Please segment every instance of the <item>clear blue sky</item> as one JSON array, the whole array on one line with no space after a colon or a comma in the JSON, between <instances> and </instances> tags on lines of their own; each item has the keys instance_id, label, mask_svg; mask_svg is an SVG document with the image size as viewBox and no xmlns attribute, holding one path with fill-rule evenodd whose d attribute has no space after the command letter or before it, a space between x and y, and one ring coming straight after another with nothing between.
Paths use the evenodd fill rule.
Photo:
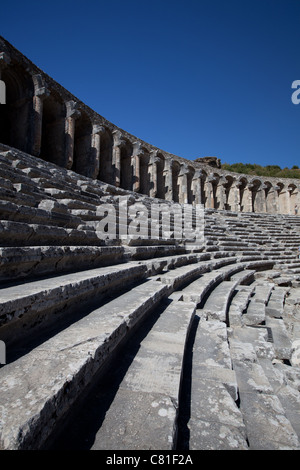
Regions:
<instances>
[{"instance_id":1,"label":"clear blue sky","mask_svg":"<svg viewBox=\"0 0 300 470\"><path fill-rule=\"evenodd\" d=\"M136 136L164 150L189 159L205 156L218 156L224 162L258 163L262 165L275 164L285 167L300 165L300 105L294 105L291 100L293 80L300 80L300 0L80 0L23 1L5 0L0 6L1 23L0 34L42 69L89 106L107 119Z\"/></svg>"}]
</instances>

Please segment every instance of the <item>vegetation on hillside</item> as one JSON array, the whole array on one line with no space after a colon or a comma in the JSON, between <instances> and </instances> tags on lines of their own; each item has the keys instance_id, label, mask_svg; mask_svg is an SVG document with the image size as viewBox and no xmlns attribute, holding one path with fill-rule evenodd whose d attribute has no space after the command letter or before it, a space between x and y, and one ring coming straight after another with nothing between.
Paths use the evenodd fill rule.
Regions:
<instances>
[{"instance_id":1,"label":"vegetation on hillside","mask_svg":"<svg viewBox=\"0 0 300 470\"><path fill-rule=\"evenodd\" d=\"M286 167L282 169L279 165L268 165L264 167L262 165L246 163L247 164L239 163L231 164L225 163L221 165L222 169L229 171L251 175L264 176L283 178L295 178L300 179L300 171L299 166L295 165L290 169Z\"/></svg>"}]
</instances>

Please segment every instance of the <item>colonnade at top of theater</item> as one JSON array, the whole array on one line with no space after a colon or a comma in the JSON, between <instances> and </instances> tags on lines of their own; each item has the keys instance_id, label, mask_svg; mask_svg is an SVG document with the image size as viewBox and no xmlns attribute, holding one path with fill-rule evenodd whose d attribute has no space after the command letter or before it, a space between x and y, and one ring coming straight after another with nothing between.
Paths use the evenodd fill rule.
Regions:
<instances>
[{"instance_id":1,"label":"colonnade at top of theater","mask_svg":"<svg viewBox=\"0 0 300 470\"><path fill-rule=\"evenodd\" d=\"M171 155L135 138L129 134L117 128L79 101L38 69L33 70L14 60L5 52L0 53L0 78L6 84L6 103L0 126L0 142L16 148L78 173L125 189L161 199L182 203L198 204L202 203L207 208L236 211L294 214L296 206L300 206L300 183L296 180L255 177L227 172Z\"/></svg>"}]
</instances>

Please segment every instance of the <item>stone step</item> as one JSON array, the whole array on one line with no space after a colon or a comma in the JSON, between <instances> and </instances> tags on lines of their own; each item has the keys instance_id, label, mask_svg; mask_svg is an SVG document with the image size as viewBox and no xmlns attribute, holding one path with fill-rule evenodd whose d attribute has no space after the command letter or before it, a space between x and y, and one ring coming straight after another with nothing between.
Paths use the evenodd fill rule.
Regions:
<instances>
[{"instance_id":1,"label":"stone step","mask_svg":"<svg viewBox=\"0 0 300 470\"><path fill-rule=\"evenodd\" d=\"M53 211L49 211L35 207L20 205L7 201L0 201L0 220L7 220L17 222L25 222L29 221L32 223L49 225L50 226L54 226L71 228L75 228L82 222L81 218L74 216L70 214L64 214L60 212Z\"/></svg>"},{"instance_id":2,"label":"stone step","mask_svg":"<svg viewBox=\"0 0 300 470\"><path fill-rule=\"evenodd\" d=\"M290 361L292 354L293 349L291 340L289 336L283 319L275 318L268 316L266 318L266 326L271 328L273 337L274 348L276 353L276 357L281 360L285 360Z\"/></svg>"},{"instance_id":3,"label":"stone step","mask_svg":"<svg viewBox=\"0 0 300 470\"><path fill-rule=\"evenodd\" d=\"M282 318L284 310L284 305L286 293L286 290L282 288L276 286L272 291L268 302L266 306L266 315L277 318Z\"/></svg>"},{"instance_id":4,"label":"stone step","mask_svg":"<svg viewBox=\"0 0 300 470\"><path fill-rule=\"evenodd\" d=\"M247 311L243 314L242 319L243 324L248 325L257 325L261 324L265 322L266 314L266 305L268 302L271 292L274 287L274 283L265 282L265 283L257 281L254 294L249 303L247 309Z\"/></svg>"},{"instance_id":5,"label":"stone step","mask_svg":"<svg viewBox=\"0 0 300 470\"><path fill-rule=\"evenodd\" d=\"M1 395L0 448L9 450L38 449L42 447L47 439L55 432L63 418L94 377L104 366L115 350L146 314L153 310L168 292L167 286L155 281L149 280L119 296L115 299L99 307L42 343L18 359L0 369L0 391Z\"/></svg>"},{"instance_id":6,"label":"stone step","mask_svg":"<svg viewBox=\"0 0 300 470\"><path fill-rule=\"evenodd\" d=\"M260 364L283 408L287 418L290 422L300 441L300 396L297 384L300 380L300 374L299 367L291 370L291 366L278 362L273 363L269 358L259 358L259 364Z\"/></svg>"},{"instance_id":7,"label":"stone step","mask_svg":"<svg viewBox=\"0 0 300 470\"><path fill-rule=\"evenodd\" d=\"M211 293L205 303L202 309L202 316L211 320L217 320L229 323L228 314L228 309L231 302L232 297L234 294L238 285L249 282L254 278L255 270L241 270L240 272L236 273L232 276L230 276L230 280L223 281L213 289Z\"/></svg>"},{"instance_id":8,"label":"stone step","mask_svg":"<svg viewBox=\"0 0 300 470\"><path fill-rule=\"evenodd\" d=\"M1 340L5 341L7 345L33 335L71 313L79 302L81 306L87 305L96 298L100 299L112 292L125 287L146 277L146 266L135 262L131 262L122 264L67 274L58 275L54 277L28 282L18 285L5 287L0 290L0 330Z\"/></svg>"},{"instance_id":9,"label":"stone step","mask_svg":"<svg viewBox=\"0 0 300 470\"><path fill-rule=\"evenodd\" d=\"M237 383L235 373L232 369L231 359L228 344L227 331L225 323L217 321L206 321L202 319L200 314L191 353L192 361L190 379L190 410L185 418L187 430L188 450L247 450L248 446L246 438L246 432L243 417L236 403L238 398L237 391Z\"/></svg>"},{"instance_id":10,"label":"stone step","mask_svg":"<svg viewBox=\"0 0 300 470\"><path fill-rule=\"evenodd\" d=\"M245 425L247 440L249 444L249 449L262 450L289 450L300 449L300 444L297 435L285 413L285 411L277 395L273 389L264 370L259 361L261 357L268 358L268 352L263 353L264 345L268 344L263 338L263 328L235 327L229 338L230 352L234 370L236 374L237 382L239 393L239 408L242 413L243 421Z\"/></svg>"},{"instance_id":11,"label":"stone step","mask_svg":"<svg viewBox=\"0 0 300 470\"><path fill-rule=\"evenodd\" d=\"M68 228L60 226L42 225L44 224L22 222L2 219L0 222L0 246L8 247L17 246L60 246L65 245L80 246L85 245L100 246L105 244L105 240L97 235L97 232L88 230L81 230L73 228Z\"/></svg>"},{"instance_id":12,"label":"stone step","mask_svg":"<svg viewBox=\"0 0 300 470\"><path fill-rule=\"evenodd\" d=\"M250 299L254 292L255 287L251 285L249 286L245 286L239 285L236 289L237 291L230 303L228 313L228 320L230 326L240 326L243 324L242 315L246 310L248 306Z\"/></svg>"},{"instance_id":13,"label":"stone step","mask_svg":"<svg viewBox=\"0 0 300 470\"><path fill-rule=\"evenodd\" d=\"M168 285L177 290L181 288L186 284L190 283L201 276L202 273L206 273L209 271L221 266L234 263L237 259L233 257L234 258L226 258L217 260L205 261L201 261L197 263L191 265L185 266L180 267L174 270L171 270L158 276L157 279L161 282ZM190 301L190 298L185 298L184 301Z\"/></svg>"},{"instance_id":14,"label":"stone step","mask_svg":"<svg viewBox=\"0 0 300 470\"><path fill-rule=\"evenodd\" d=\"M226 323L227 317L226 319L228 304L239 281L223 281L216 287L215 287L205 303L202 312L203 310L202 317L205 313L206 318L213 320L218 320Z\"/></svg>"},{"instance_id":15,"label":"stone step","mask_svg":"<svg viewBox=\"0 0 300 470\"><path fill-rule=\"evenodd\" d=\"M110 265L123 262L130 259L135 259L135 257L125 253L124 247L119 246L28 246L24 247L0 247L0 285L6 283L23 279L32 279L39 276L43 276L65 272L78 271L95 268L106 265Z\"/></svg>"},{"instance_id":16,"label":"stone step","mask_svg":"<svg viewBox=\"0 0 300 470\"><path fill-rule=\"evenodd\" d=\"M223 281L228 279L232 275L239 271L244 269L244 264L233 264L232 260L229 266L225 265L218 267L218 265L214 266L213 270L208 272L203 271L203 274L197 279L182 289L182 296L184 301L192 301L199 305L208 293L215 289L218 284Z\"/></svg>"},{"instance_id":17,"label":"stone step","mask_svg":"<svg viewBox=\"0 0 300 470\"><path fill-rule=\"evenodd\" d=\"M195 312L195 304L182 302L173 300L160 315L147 335L140 341L138 350L129 366L100 427L96 432L92 450L112 449L117 450L135 450L140 449L163 450L171 450L176 447L177 433L177 419L183 362L186 341Z\"/></svg>"}]
</instances>

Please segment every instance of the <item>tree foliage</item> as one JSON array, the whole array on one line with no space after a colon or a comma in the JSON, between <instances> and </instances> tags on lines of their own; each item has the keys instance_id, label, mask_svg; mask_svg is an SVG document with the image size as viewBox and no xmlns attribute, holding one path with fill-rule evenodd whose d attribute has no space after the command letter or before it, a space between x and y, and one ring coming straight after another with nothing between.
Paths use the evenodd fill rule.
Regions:
<instances>
[{"instance_id":1,"label":"tree foliage","mask_svg":"<svg viewBox=\"0 0 300 470\"><path fill-rule=\"evenodd\" d=\"M293 178L300 179L300 171L299 166L295 165L290 169L286 167L282 169L279 165L268 165L264 167L260 165L256 164L245 163L236 163L232 164L224 163L222 165L222 169L233 172L246 174L249 175L265 176L269 177L288 178Z\"/></svg>"}]
</instances>

